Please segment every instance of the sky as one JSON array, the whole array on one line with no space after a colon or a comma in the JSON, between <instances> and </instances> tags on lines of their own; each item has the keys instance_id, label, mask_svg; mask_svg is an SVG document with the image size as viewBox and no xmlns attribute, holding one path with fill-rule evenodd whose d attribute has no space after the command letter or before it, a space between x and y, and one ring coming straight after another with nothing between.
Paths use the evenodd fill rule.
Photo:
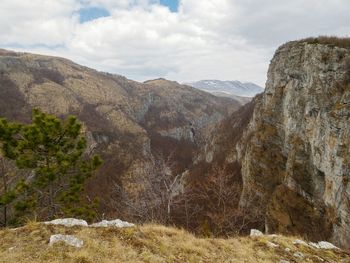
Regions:
<instances>
[{"instance_id":1,"label":"sky","mask_svg":"<svg viewBox=\"0 0 350 263\"><path fill-rule=\"evenodd\" d=\"M0 48L65 57L78 63L102 71L119 74L135 80L142 81L161 77L180 82L186 82L204 79L235 80L251 82L264 86L269 63L277 47L285 42L311 36L330 35L345 37L350 35L350 0L184 0L0 0Z\"/></svg>"}]
</instances>

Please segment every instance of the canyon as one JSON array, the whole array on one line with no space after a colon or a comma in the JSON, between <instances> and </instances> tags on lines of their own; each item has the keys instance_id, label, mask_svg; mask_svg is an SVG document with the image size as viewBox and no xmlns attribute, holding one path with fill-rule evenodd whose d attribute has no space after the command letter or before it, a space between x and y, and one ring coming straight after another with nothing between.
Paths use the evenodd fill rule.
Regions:
<instances>
[{"instance_id":1,"label":"canyon","mask_svg":"<svg viewBox=\"0 0 350 263\"><path fill-rule=\"evenodd\" d=\"M2 117L25 122L29 119L31 108L35 106L58 116L75 115L84 123L90 151L99 153L105 161L103 166L91 180L87 188L87 195L92 198L98 195L101 199L99 211L106 216L131 216L130 206L138 205L135 213L144 209L152 198L148 194L152 186L161 187L157 178L146 179L152 176L167 177L170 181L160 181L171 186L165 203L154 205L154 209L169 205L169 201L183 203L187 206L172 207L172 214L180 226L194 229L201 233L212 230L216 212L209 202L214 196L215 186L220 184L233 189L225 198L227 204L232 197L229 213L247 212L254 217L249 223L269 233L281 233L291 235L300 235L311 241L327 240L344 248L350 248L350 124L350 44L348 39L338 40L323 38L288 42L278 48L270 64L265 91L244 105L235 99L217 97L202 91L164 79L158 79L141 83L129 80L121 76L98 72L63 59L1 50L0 55L0 112ZM195 223L180 221L181 213L187 212L189 202ZM187 194L198 197L198 189L203 189L201 198L182 199ZM143 220L137 215L127 221ZM245 214L237 224L246 219Z\"/></svg>"}]
</instances>

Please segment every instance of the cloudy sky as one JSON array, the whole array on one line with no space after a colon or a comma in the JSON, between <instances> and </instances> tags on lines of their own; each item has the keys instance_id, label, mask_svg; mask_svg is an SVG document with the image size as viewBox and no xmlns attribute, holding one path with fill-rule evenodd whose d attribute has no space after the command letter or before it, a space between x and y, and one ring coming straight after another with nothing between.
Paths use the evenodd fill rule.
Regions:
<instances>
[{"instance_id":1,"label":"cloudy sky","mask_svg":"<svg viewBox=\"0 0 350 263\"><path fill-rule=\"evenodd\" d=\"M0 0L0 47L20 51L26 51L65 57L87 66L100 70L123 75L129 78L141 81L154 78L163 77L181 82L204 79L238 80L254 82L261 85L265 83L267 67L275 49L284 42L309 36L326 35L350 36L350 0L344 0L128 0Z\"/></svg>"}]
</instances>

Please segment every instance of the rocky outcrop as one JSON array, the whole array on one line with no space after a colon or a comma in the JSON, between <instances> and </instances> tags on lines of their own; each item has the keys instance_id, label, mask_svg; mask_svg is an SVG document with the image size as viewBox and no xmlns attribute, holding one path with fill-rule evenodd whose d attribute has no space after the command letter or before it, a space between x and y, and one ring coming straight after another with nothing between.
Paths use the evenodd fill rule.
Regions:
<instances>
[{"instance_id":1,"label":"rocky outcrop","mask_svg":"<svg viewBox=\"0 0 350 263\"><path fill-rule=\"evenodd\" d=\"M66 244L67 245L72 246L78 248L82 248L84 244L84 241L72 235L68 235L56 234L51 236L49 241L49 245L54 245L55 243L62 242Z\"/></svg>"},{"instance_id":2,"label":"rocky outcrop","mask_svg":"<svg viewBox=\"0 0 350 263\"><path fill-rule=\"evenodd\" d=\"M332 44L320 44L301 41L287 43L278 49L270 65L265 92L255 105L254 114L242 139L235 147L242 167L243 191L241 198L241 205L259 210L266 218L266 231L271 232L279 232L303 235L310 239L320 240L327 239L341 246L350 247L350 119L350 49ZM260 199L265 206L256 207L249 199L253 195Z\"/></svg>"}]
</instances>

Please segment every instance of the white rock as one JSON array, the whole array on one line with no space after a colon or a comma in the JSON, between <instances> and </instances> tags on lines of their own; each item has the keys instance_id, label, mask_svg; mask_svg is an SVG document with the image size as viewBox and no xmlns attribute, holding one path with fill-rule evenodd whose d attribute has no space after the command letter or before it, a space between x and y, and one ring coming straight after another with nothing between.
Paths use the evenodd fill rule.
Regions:
<instances>
[{"instance_id":1,"label":"white rock","mask_svg":"<svg viewBox=\"0 0 350 263\"><path fill-rule=\"evenodd\" d=\"M50 221L44 222L45 224L50 225L62 225L67 227L80 226L88 226L88 223L84 220L72 218L65 218L63 219L58 219Z\"/></svg>"},{"instance_id":2,"label":"white rock","mask_svg":"<svg viewBox=\"0 0 350 263\"><path fill-rule=\"evenodd\" d=\"M250 232L250 236L263 236L264 234L260 231L256 229L251 229Z\"/></svg>"},{"instance_id":3,"label":"white rock","mask_svg":"<svg viewBox=\"0 0 350 263\"><path fill-rule=\"evenodd\" d=\"M296 245L301 245L308 246L308 245L305 241L298 239L297 239L293 241L293 244Z\"/></svg>"},{"instance_id":4,"label":"white rock","mask_svg":"<svg viewBox=\"0 0 350 263\"><path fill-rule=\"evenodd\" d=\"M284 260L280 260L280 263L290 263L290 261Z\"/></svg>"},{"instance_id":5,"label":"white rock","mask_svg":"<svg viewBox=\"0 0 350 263\"><path fill-rule=\"evenodd\" d=\"M295 257L302 259L304 258L304 254L300 252L296 252L292 255Z\"/></svg>"},{"instance_id":6,"label":"white rock","mask_svg":"<svg viewBox=\"0 0 350 263\"><path fill-rule=\"evenodd\" d=\"M340 249L337 247L331 243L325 241L321 241L319 242L318 243L318 247L321 249Z\"/></svg>"},{"instance_id":7,"label":"white rock","mask_svg":"<svg viewBox=\"0 0 350 263\"><path fill-rule=\"evenodd\" d=\"M279 247L279 245L272 242L269 242L268 240L267 245L269 247L274 248Z\"/></svg>"},{"instance_id":8,"label":"white rock","mask_svg":"<svg viewBox=\"0 0 350 263\"><path fill-rule=\"evenodd\" d=\"M83 240L81 240L77 238L76 237L71 235L66 235L59 234L55 235L52 235L50 238L49 244L52 245L58 242L63 242L67 244L68 245L73 246L77 248L81 248L82 247L84 243Z\"/></svg>"},{"instance_id":9,"label":"white rock","mask_svg":"<svg viewBox=\"0 0 350 263\"><path fill-rule=\"evenodd\" d=\"M309 245L317 249L319 249L320 248L318 244L319 243L309 242Z\"/></svg>"},{"instance_id":10,"label":"white rock","mask_svg":"<svg viewBox=\"0 0 350 263\"><path fill-rule=\"evenodd\" d=\"M110 220L112 221L104 220L98 223L93 223L95 224L90 225L90 227L115 227L120 228L131 227L135 226L134 224L123 221L119 219L115 219L117 220Z\"/></svg>"},{"instance_id":11,"label":"white rock","mask_svg":"<svg viewBox=\"0 0 350 263\"><path fill-rule=\"evenodd\" d=\"M292 250L289 248L285 248L286 253L287 252L290 252Z\"/></svg>"},{"instance_id":12,"label":"white rock","mask_svg":"<svg viewBox=\"0 0 350 263\"><path fill-rule=\"evenodd\" d=\"M309 242L309 245L317 249L340 249L331 243L325 241L321 241L317 243L311 242Z\"/></svg>"}]
</instances>

